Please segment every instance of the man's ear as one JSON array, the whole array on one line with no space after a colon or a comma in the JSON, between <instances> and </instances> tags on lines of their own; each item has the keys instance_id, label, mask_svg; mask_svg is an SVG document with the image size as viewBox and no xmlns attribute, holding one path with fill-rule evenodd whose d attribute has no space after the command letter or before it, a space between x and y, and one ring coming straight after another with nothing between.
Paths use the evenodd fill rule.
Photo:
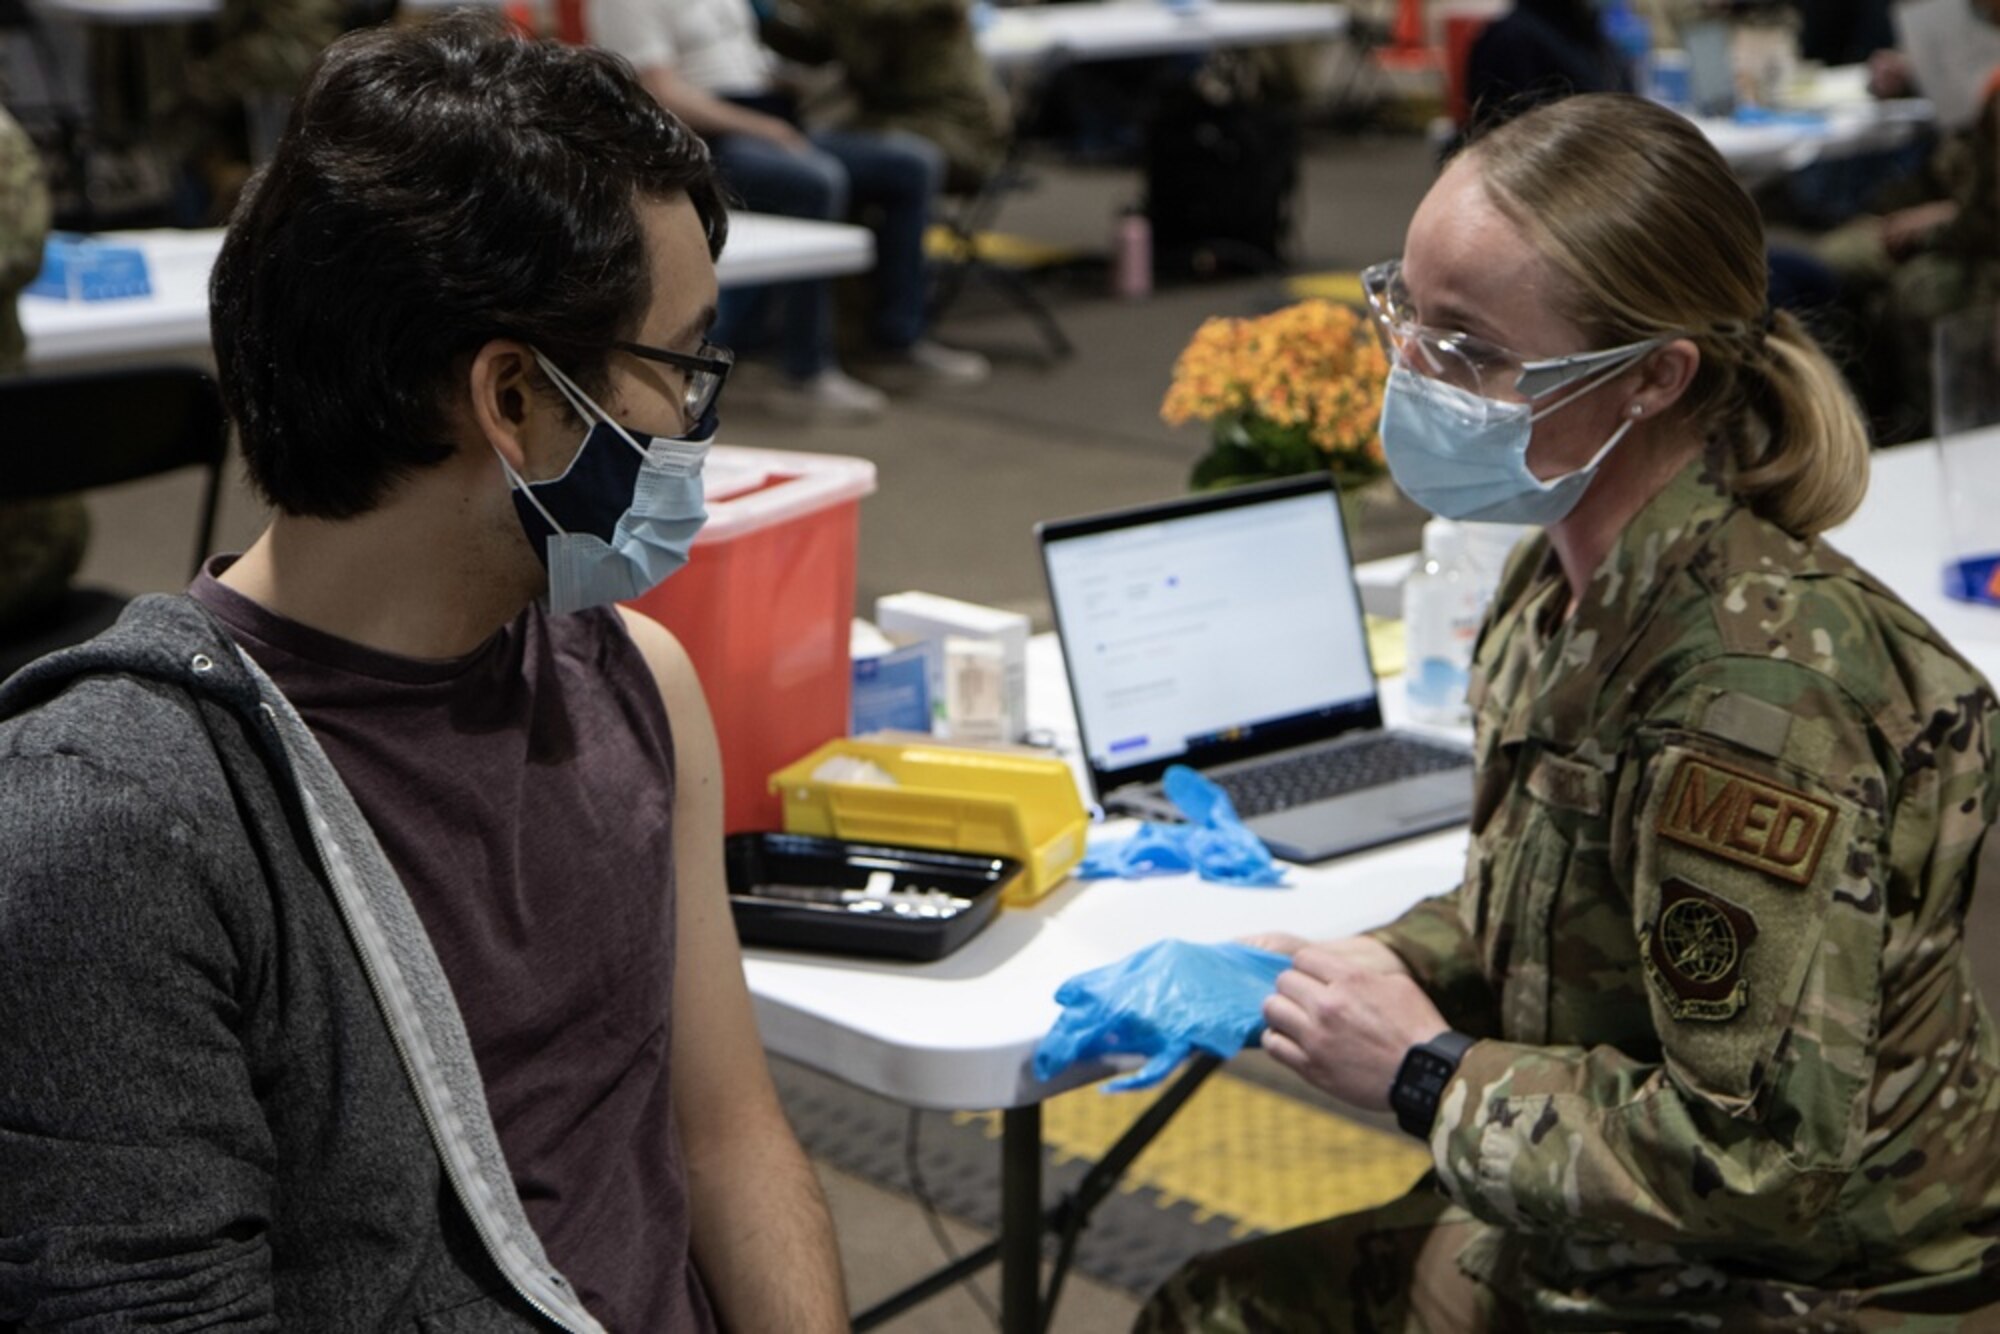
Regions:
<instances>
[{"instance_id":1,"label":"man's ear","mask_svg":"<svg viewBox=\"0 0 2000 1334\"><path fill-rule=\"evenodd\" d=\"M1692 340L1681 338L1667 343L1646 357L1641 364L1641 387L1631 400L1633 404L1642 408L1646 417L1656 419L1680 400L1691 386L1701 362L1700 352Z\"/></svg>"},{"instance_id":2,"label":"man's ear","mask_svg":"<svg viewBox=\"0 0 2000 1334\"><path fill-rule=\"evenodd\" d=\"M531 350L517 340L495 339L482 346L474 356L467 375L472 423L489 446L498 452L516 472L526 477L529 467L527 444L528 424L536 409L533 380L540 375Z\"/></svg>"}]
</instances>

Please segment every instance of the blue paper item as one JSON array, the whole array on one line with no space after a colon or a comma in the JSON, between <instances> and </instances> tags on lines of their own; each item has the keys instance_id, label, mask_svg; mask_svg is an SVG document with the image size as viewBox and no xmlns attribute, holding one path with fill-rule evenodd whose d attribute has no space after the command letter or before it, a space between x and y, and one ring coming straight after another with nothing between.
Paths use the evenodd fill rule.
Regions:
<instances>
[{"instance_id":1,"label":"blue paper item","mask_svg":"<svg viewBox=\"0 0 2000 1334\"><path fill-rule=\"evenodd\" d=\"M1047 1081L1074 1063L1124 1055L1149 1057L1142 1069L1106 1084L1106 1091L1141 1089L1159 1083L1197 1049L1227 1060L1263 1030L1262 1006L1291 962L1285 956L1238 943L1203 945L1169 939L1152 944L1117 962L1070 978L1055 993L1063 1012L1038 1046L1032 1063L1037 1078Z\"/></svg>"},{"instance_id":2,"label":"blue paper item","mask_svg":"<svg viewBox=\"0 0 2000 1334\"><path fill-rule=\"evenodd\" d=\"M96 301L148 296L152 291L145 253L135 247L114 245L71 233L51 234L45 245L43 268L26 290L30 295L70 301Z\"/></svg>"},{"instance_id":3,"label":"blue paper item","mask_svg":"<svg viewBox=\"0 0 2000 1334\"><path fill-rule=\"evenodd\" d=\"M855 659L852 668L851 721L850 734L857 736L884 730L900 730L927 733L932 730L932 709L929 683L931 646L917 643L876 657Z\"/></svg>"},{"instance_id":4,"label":"blue paper item","mask_svg":"<svg viewBox=\"0 0 2000 1334\"><path fill-rule=\"evenodd\" d=\"M1135 879L1195 871L1206 881L1243 887L1275 887L1284 884L1283 872L1260 839L1242 823L1225 791L1189 767L1178 765L1168 768L1162 784L1168 797L1187 820L1186 824L1145 823L1128 839L1092 845L1075 874L1084 879L1113 878Z\"/></svg>"},{"instance_id":5,"label":"blue paper item","mask_svg":"<svg viewBox=\"0 0 2000 1334\"><path fill-rule=\"evenodd\" d=\"M1780 126L1807 129L1824 129L1828 122L1825 113L1808 110L1774 108L1758 106L1738 106L1730 117L1736 124L1750 126Z\"/></svg>"},{"instance_id":6,"label":"blue paper item","mask_svg":"<svg viewBox=\"0 0 2000 1334\"><path fill-rule=\"evenodd\" d=\"M2000 607L2000 553L1990 553L1954 561L1947 565L1944 572L1945 593L1955 600Z\"/></svg>"}]
</instances>

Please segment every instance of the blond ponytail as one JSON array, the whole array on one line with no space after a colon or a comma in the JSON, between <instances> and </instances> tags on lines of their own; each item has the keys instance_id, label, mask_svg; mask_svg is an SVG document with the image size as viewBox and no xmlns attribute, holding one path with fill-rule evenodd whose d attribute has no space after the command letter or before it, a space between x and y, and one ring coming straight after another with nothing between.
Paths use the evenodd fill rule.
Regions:
<instances>
[{"instance_id":1,"label":"blond ponytail","mask_svg":"<svg viewBox=\"0 0 2000 1334\"><path fill-rule=\"evenodd\" d=\"M1799 537L1836 525L1856 508L1866 487L1868 442L1865 425L1837 369L1791 315L1766 316L1768 269L1762 220L1752 200L1703 133L1683 116L1648 101L1622 94L1577 95L1534 109L1474 140L1467 150L1492 201L1525 233L1562 280L1554 297L1562 313L1606 348L1655 338L1689 338L1700 351L1700 365L1677 407L1700 434L1734 443L1736 491L1757 513Z\"/></svg>"},{"instance_id":2,"label":"blond ponytail","mask_svg":"<svg viewBox=\"0 0 2000 1334\"><path fill-rule=\"evenodd\" d=\"M1739 435L1735 490L1753 510L1795 536L1811 536L1839 524L1856 510L1868 488L1869 440L1863 420L1845 380L1820 347L1789 313L1779 311L1763 341L1763 358L1740 368L1744 380L1762 380L1766 432Z\"/></svg>"}]
</instances>

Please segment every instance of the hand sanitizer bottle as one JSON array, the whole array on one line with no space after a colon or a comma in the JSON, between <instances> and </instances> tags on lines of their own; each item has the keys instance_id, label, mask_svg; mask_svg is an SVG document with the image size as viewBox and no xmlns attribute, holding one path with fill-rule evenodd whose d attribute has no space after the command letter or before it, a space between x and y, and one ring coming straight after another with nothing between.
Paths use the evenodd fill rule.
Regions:
<instances>
[{"instance_id":1,"label":"hand sanitizer bottle","mask_svg":"<svg viewBox=\"0 0 2000 1334\"><path fill-rule=\"evenodd\" d=\"M1468 718L1467 694L1472 654L1482 612L1481 583L1468 558L1464 529L1451 519L1433 518L1423 526L1422 561L1404 583L1403 597L1406 650L1406 693L1413 720L1435 724L1463 724Z\"/></svg>"}]
</instances>

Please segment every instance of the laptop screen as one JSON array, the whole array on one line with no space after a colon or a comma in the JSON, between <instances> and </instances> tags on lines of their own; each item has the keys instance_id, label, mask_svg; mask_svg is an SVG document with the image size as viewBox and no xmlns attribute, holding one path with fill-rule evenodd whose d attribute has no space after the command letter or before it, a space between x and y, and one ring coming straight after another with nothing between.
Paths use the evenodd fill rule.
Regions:
<instances>
[{"instance_id":1,"label":"laptop screen","mask_svg":"<svg viewBox=\"0 0 2000 1334\"><path fill-rule=\"evenodd\" d=\"M1335 491L1327 479L1316 477L1043 526L1040 532L1057 627L1063 644L1084 748L1100 795L1124 783L1150 781L1175 761L1200 768L1381 723L1358 595Z\"/></svg>"}]
</instances>

